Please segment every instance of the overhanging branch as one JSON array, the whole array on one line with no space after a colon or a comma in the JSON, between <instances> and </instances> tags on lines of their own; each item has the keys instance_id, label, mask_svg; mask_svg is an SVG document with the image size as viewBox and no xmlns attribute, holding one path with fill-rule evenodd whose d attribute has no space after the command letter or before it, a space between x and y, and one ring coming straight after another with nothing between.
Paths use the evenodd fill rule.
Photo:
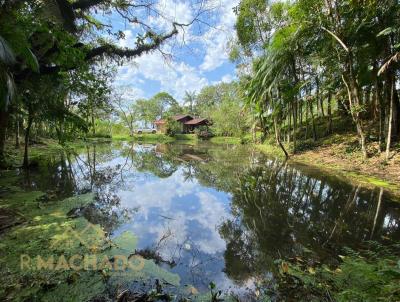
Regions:
<instances>
[{"instance_id":1,"label":"overhanging branch","mask_svg":"<svg viewBox=\"0 0 400 302\"><path fill-rule=\"evenodd\" d=\"M174 23L172 31L164 35L155 37L152 42L140 45L133 49L129 48L120 48L115 45L111 44L105 44L101 46L93 48L86 53L85 57L85 61L90 61L98 57L103 56L114 58L133 58L149 52L159 48L163 42L172 37L178 33L178 31L176 27L181 25ZM61 66L40 66L40 74L53 74L61 71L62 70L72 70L77 68L79 66L73 65L66 67L59 67ZM81 47L82 45L77 46Z\"/></svg>"}]
</instances>

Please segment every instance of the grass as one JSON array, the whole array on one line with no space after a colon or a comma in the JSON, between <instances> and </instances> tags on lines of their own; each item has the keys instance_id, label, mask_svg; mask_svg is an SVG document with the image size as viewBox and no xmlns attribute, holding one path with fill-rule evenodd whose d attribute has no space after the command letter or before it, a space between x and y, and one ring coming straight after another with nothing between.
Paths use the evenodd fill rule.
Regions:
<instances>
[{"instance_id":1,"label":"grass","mask_svg":"<svg viewBox=\"0 0 400 302\"><path fill-rule=\"evenodd\" d=\"M196 140L197 142L198 138L196 134L178 134L173 137L177 140Z\"/></svg>"},{"instance_id":2,"label":"grass","mask_svg":"<svg viewBox=\"0 0 400 302\"><path fill-rule=\"evenodd\" d=\"M237 137L212 137L210 140L211 143L218 144L241 144L241 138Z\"/></svg>"},{"instance_id":3,"label":"grass","mask_svg":"<svg viewBox=\"0 0 400 302\"><path fill-rule=\"evenodd\" d=\"M255 144L254 146L261 152L270 156L272 156L284 159L285 157L284 153L283 152L279 147L274 144L269 143L265 143L263 144Z\"/></svg>"},{"instance_id":4,"label":"grass","mask_svg":"<svg viewBox=\"0 0 400 302\"><path fill-rule=\"evenodd\" d=\"M167 135L157 133L155 134L136 134L132 136L128 135L114 135L112 136L112 140L117 141L131 141L150 142L155 142L153 143L162 142L170 142L175 141L175 138L167 136Z\"/></svg>"}]
</instances>

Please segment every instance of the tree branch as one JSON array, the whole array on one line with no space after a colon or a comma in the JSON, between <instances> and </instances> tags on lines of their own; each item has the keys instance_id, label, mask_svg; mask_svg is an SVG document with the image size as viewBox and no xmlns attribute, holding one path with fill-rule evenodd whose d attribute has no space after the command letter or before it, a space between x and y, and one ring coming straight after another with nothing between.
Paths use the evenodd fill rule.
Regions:
<instances>
[{"instance_id":1,"label":"tree branch","mask_svg":"<svg viewBox=\"0 0 400 302\"><path fill-rule=\"evenodd\" d=\"M120 48L115 45L111 44L106 44L92 49L87 52L85 56L85 61L89 61L100 56L116 57L121 58L132 58L137 57L143 54L147 53L156 49L165 41L178 33L177 26L181 26L174 23L172 31L162 36L156 36L152 42L140 45L133 49L127 48ZM45 66L41 65L40 68L40 74L53 74L58 72L62 70L72 70L77 68L78 66L73 65L69 67L63 68L57 65L53 66ZM81 44L77 44L77 47L81 47Z\"/></svg>"},{"instance_id":2,"label":"tree branch","mask_svg":"<svg viewBox=\"0 0 400 302\"><path fill-rule=\"evenodd\" d=\"M103 2L105 2L105 0L82 0L72 3L72 7L73 9L77 9L86 10Z\"/></svg>"},{"instance_id":3,"label":"tree branch","mask_svg":"<svg viewBox=\"0 0 400 302\"><path fill-rule=\"evenodd\" d=\"M112 44L106 44L93 49L88 52L85 57L85 60L88 61L98 56L107 55L111 57L129 58L136 57L149 52L156 49L166 40L177 34L178 32L177 28L175 23L173 30L167 34L162 36L158 36L154 38L153 42L140 45L133 49L126 48L122 49Z\"/></svg>"}]
</instances>

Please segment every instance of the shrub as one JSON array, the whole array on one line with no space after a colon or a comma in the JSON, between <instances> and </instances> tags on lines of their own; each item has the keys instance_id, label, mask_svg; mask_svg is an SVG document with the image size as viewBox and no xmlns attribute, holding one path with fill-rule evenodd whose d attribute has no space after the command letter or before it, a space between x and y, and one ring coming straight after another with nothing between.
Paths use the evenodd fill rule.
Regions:
<instances>
[{"instance_id":1,"label":"shrub","mask_svg":"<svg viewBox=\"0 0 400 302\"><path fill-rule=\"evenodd\" d=\"M295 287L300 302L305 300L332 301L351 301L367 302L368 301L400 301L400 267L399 244L387 247L374 242L370 242L368 250L357 252L347 248L346 256L339 256L343 260L337 268L332 268L325 265L318 267L310 267L301 263L288 263L284 261L280 261L280 270L283 287L280 292L287 292L287 287Z\"/></svg>"},{"instance_id":2,"label":"shrub","mask_svg":"<svg viewBox=\"0 0 400 302\"><path fill-rule=\"evenodd\" d=\"M197 137L205 139L209 138L213 136L212 133L207 126L200 126L194 130L194 132L197 136Z\"/></svg>"},{"instance_id":3,"label":"shrub","mask_svg":"<svg viewBox=\"0 0 400 302\"><path fill-rule=\"evenodd\" d=\"M167 117L166 120L166 134L169 136L173 136L182 132L182 125L171 117Z\"/></svg>"}]
</instances>

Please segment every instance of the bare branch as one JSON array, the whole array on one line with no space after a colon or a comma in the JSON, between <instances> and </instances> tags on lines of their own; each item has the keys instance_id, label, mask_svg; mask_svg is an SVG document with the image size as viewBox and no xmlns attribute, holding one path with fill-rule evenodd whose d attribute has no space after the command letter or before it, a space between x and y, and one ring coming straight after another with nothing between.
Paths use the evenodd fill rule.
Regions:
<instances>
[{"instance_id":1,"label":"bare branch","mask_svg":"<svg viewBox=\"0 0 400 302\"><path fill-rule=\"evenodd\" d=\"M345 49L345 51L349 53L350 51L348 47L346 45L336 34L329 30L324 27L321 27L322 29L328 33L338 41L341 46Z\"/></svg>"},{"instance_id":2,"label":"bare branch","mask_svg":"<svg viewBox=\"0 0 400 302\"><path fill-rule=\"evenodd\" d=\"M379 76L385 72L389 67L392 63L397 62L400 60L400 52L397 52L397 53L390 57L382 66L379 70L378 72L378 76Z\"/></svg>"}]
</instances>

